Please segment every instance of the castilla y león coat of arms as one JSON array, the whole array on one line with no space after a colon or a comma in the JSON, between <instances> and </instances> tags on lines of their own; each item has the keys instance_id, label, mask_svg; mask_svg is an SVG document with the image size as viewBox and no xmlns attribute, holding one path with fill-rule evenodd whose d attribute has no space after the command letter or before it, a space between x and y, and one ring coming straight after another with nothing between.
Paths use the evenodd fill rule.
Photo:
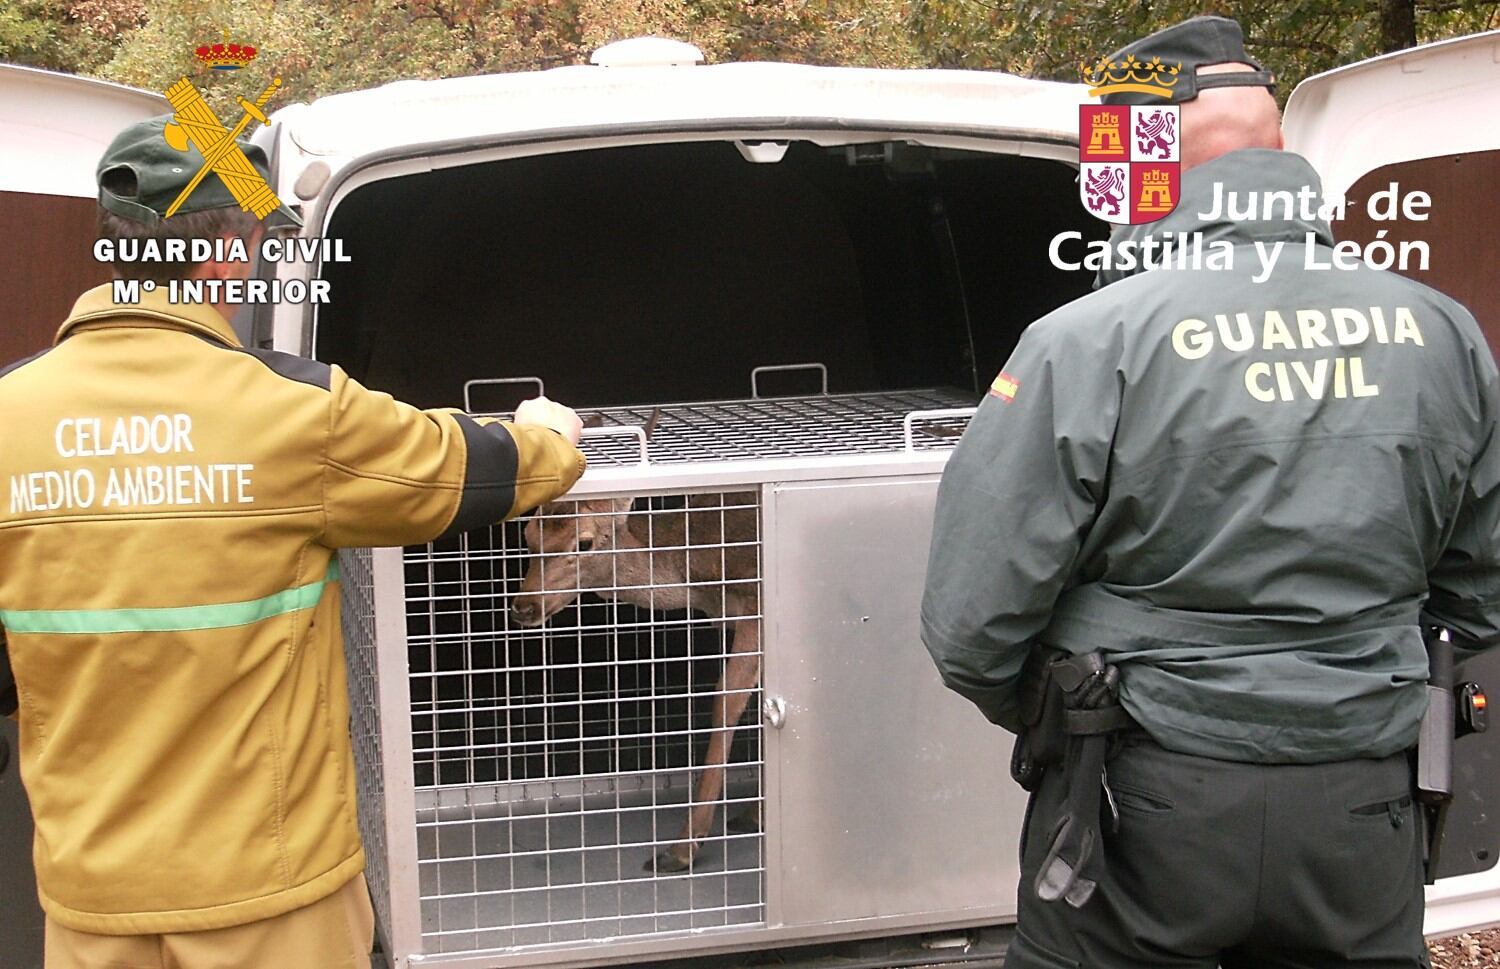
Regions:
<instances>
[{"instance_id":1,"label":"castilla y le\u00f3n coat of arms","mask_svg":"<svg viewBox=\"0 0 1500 969\"><path fill-rule=\"evenodd\" d=\"M1091 215L1115 224L1139 224L1157 220L1174 210L1180 193L1180 108L1175 103L1154 104L1080 105L1080 198ZM1127 64L1099 63L1084 75L1093 85L1091 95L1117 90L1157 93L1165 102L1171 95L1170 81L1175 80L1175 71L1164 70L1158 60L1145 65L1132 57Z\"/></svg>"}]
</instances>

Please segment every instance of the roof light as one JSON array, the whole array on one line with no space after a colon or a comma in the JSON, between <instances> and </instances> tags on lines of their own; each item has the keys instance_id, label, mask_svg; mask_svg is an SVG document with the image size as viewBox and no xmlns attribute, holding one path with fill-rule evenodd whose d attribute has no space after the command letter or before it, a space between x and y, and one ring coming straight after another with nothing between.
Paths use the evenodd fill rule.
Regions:
<instances>
[{"instance_id":1,"label":"roof light","mask_svg":"<svg viewBox=\"0 0 1500 969\"><path fill-rule=\"evenodd\" d=\"M763 164L780 162L786 153L789 143L784 140L773 140L749 142L737 139L734 144L744 159L749 162Z\"/></svg>"},{"instance_id":2,"label":"roof light","mask_svg":"<svg viewBox=\"0 0 1500 969\"><path fill-rule=\"evenodd\" d=\"M705 56L699 48L692 44L667 38L649 36L623 40L611 43L597 49L590 58L590 63L603 67L644 67L689 66L704 62Z\"/></svg>"}]
</instances>

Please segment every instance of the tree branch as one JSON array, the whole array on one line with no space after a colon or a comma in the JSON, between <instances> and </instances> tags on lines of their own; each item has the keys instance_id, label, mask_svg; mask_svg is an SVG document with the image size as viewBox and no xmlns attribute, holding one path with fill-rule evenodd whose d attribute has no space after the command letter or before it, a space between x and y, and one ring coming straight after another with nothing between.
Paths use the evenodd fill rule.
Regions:
<instances>
[{"instance_id":1,"label":"tree branch","mask_svg":"<svg viewBox=\"0 0 1500 969\"><path fill-rule=\"evenodd\" d=\"M1429 3L1418 0L1417 7L1419 13L1442 13L1467 8L1479 8L1500 5L1500 0L1449 0L1449 2L1433 2Z\"/></svg>"},{"instance_id":2,"label":"tree branch","mask_svg":"<svg viewBox=\"0 0 1500 969\"><path fill-rule=\"evenodd\" d=\"M1416 0L1379 0L1378 9L1380 48L1382 53L1388 53L1416 46L1417 41L1416 22Z\"/></svg>"}]
</instances>

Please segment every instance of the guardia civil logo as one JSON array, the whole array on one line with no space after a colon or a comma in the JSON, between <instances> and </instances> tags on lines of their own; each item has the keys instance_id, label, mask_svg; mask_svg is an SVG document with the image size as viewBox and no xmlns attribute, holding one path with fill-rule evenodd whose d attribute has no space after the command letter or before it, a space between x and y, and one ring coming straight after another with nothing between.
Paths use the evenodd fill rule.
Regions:
<instances>
[{"instance_id":1,"label":"guardia civil logo","mask_svg":"<svg viewBox=\"0 0 1500 969\"><path fill-rule=\"evenodd\" d=\"M1174 210L1180 194L1180 113L1178 105L1168 103L1182 64L1164 65L1158 57L1143 62L1130 55L1118 62L1102 59L1093 65L1081 65L1084 82L1090 85L1089 95L1099 96L1113 92L1132 92L1162 99L1162 104L1080 105L1080 157L1079 191L1081 200L1090 214L1113 224L1139 224L1155 221Z\"/></svg>"},{"instance_id":2,"label":"guardia civil logo","mask_svg":"<svg viewBox=\"0 0 1500 969\"><path fill-rule=\"evenodd\" d=\"M184 75L164 92L174 111L173 121L164 130L164 139L175 151L186 152L190 144L203 156L204 163L165 213L165 217L171 218L210 172L220 179L243 210L250 211L262 219L279 208L282 203L245 155L236 141L253 120L269 126L269 120L263 109L282 84L279 77L274 78L253 103L242 96L237 99L243 114L227 129L190 80ZM210 68L221 71L237 71L254 60L258 52L254 46L229 43L226 30L223 43L196 47L195 57Z\"/></svg>"}]
</instances>

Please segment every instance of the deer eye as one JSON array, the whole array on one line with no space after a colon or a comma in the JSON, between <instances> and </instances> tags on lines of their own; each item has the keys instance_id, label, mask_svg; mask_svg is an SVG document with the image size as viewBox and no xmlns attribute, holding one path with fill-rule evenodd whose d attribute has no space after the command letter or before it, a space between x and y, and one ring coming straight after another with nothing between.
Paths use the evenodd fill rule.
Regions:
<instances>
[{"instance_id":1,"label":"deer eye","mask_svg":"<svg viewBox=\"0 0 1500 969\"><path fill-rule=\"evenodd\" d=\"M578 544L578 550L580 553L592 551L595 540L591 539L581 539Z\"/></svg>"}]
</instances>

